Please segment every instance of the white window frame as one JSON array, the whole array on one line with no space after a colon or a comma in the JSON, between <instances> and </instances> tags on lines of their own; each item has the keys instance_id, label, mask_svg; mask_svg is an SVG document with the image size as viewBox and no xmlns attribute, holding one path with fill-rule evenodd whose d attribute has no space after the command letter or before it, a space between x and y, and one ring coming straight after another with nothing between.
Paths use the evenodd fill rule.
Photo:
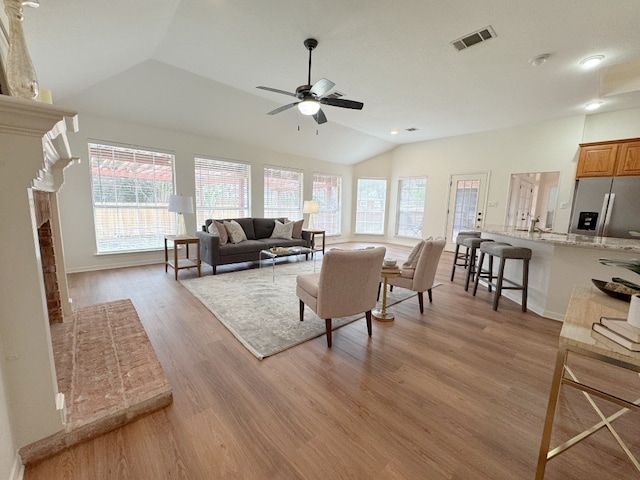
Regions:
<instances>
[{"instance_id":1,"label":"white window frame","mask_svg":"<svg viewBox=\"0 0 640 480\"><path fill-rule=\"evenodd\" d=\"M208 158L197 156L194 161L196 204L196 216L198 225L204 225L207 219L243 218L251 216L251 164L232 160Z\"/></svg>"},{"instance_id":2,"label":"white window frame","mask_svg":"<svg viewBox=\"0 0 640 480\"><path fill-rule=\"evenodd\" d=\"M303 196L303 170L277 166L265 165L263 174L264 182L264 217L269 218L277 218L284 217L293 220L298 220L303 218L302 214Z\"/></svg>"},{"instance_id":3,"label":"white window frame","mask_svg":"<svg viewBox=\"0 0 640 480\"><path fill-rule=\"evenodd\" d=\"M396 222L395 235L399 237L416 238L422 238L423 234L423 221L426 201L427 181L427 176L422 176L418 177L411 177L399 178L398 183L398 193L396 215Z\"/></svg>"},{"instance_id":4,"label":"white window frame","mask_svg":"<svg viewBox=\"0 0 640 480\"><path fill-rule=\"evenodd\" d=\"M327 174L319 172L313 172L313 182L312 199L318 202L319 206L319 211L314 217L314 227L325 231L325 235L340 235L342 222L342 175Z\"/></svg>"},{"instance_id":5,"label":"white window frame","mask_svg":"<svg viewBox=\"0 0 640 480\"><path fill-rule=\"evenodd\" d=\"M168 211L169 196L174 193L174 173L175 157L172 153L143 147L127 146L92 141L88 143L92 185L92 200L97 254L106 254L147 251L164 248L164 236L176 231L176 215Z\"/></svg>"},{"instance_id":6,"label":"white window frame","mask_svg":"<svg viewBox=\"0 0 640 480\"><path fill-rule=\"evenodd\" d=\"M385 231L386 203L387 181L385 178L357 178L356 218L355 233L360 234L383 235ZM378 184L378 192L370 189L374 184Z\"/></svg>"}]
</instances>

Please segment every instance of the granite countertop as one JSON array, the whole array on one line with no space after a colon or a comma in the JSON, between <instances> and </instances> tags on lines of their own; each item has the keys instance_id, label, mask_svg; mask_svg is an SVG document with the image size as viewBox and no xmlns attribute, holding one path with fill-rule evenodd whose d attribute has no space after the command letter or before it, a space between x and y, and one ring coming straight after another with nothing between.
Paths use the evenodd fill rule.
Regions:
<instances>
[{"instance_id":1,"label":"granite countertop","mask_svg":"<svg viewBox=\"0 0 640 480\"><path fill-rule=\"evenodd\" d=\"M564 246L574 246L584 248L592 248L609 250L614 251L621 251L640 254L640 239L626 239L607 237L599 237L562 233L547 231L538 231L531 233L527 231L504 226L495 225L491 225L481 229L482 233L502 235L513 238L538 242L547 243Z\"/></svg>"}]
</instances>

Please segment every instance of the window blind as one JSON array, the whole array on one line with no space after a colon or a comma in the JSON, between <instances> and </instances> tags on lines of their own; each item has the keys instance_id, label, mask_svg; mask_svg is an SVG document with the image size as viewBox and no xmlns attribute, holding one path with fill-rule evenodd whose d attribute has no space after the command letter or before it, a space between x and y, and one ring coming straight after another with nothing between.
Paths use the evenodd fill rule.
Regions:
<instances>
[{"instance_id":1,"label":"window blind","mask_svg":"<svg viewBox=\"0 0 640 480\"><path fill-rule=\"evenodd\" d=\"M385 211L386 205L386 179L361 179L357 180L356 223L355 233L366 234L384 234Z\"/></svg>"},{"instance_id":2,"label":"window blind","mask_svg":"<svg viewBox=\"0 0 640 480\"><path fill-rule=\"evenodd\" d=\"M109 253L146 250L162 248L164 235L174 232L176 227L176 216L167 210L170 195L174 192L173 169L175 156L167 153L148 151L132 148L89 143L89 151L92 180L92 194L97 253Z\"/></svg>"},{"instance_id":3,"label":"window blind","mask_svg":"<svg viewBox=\"0 0 640 480\"><path fill-rule=\"evenodd\" d=\"M319 203L319 213L314 216L314 223L316 228L324 230L326 235L337 235L341 233L341 208L342 176L325 174L314 172L313 179L313 188L312 199Z\"/></svg>"},{"instance_id":4,"label":"window blind","mask_svg":"<svg viewBox=\"0 0 640 480\"><path fill-rule=\"evenodd\" d=\"M303 172L299 170L287 169L279 167L268 166L264 168L264 216L268 218L286 217L292 220L302 219L303 189Z\"/></svg>"},{"instance_id":5,"label":"window blind","mask_svg":"<svg viewBox=\"0 0 640 480\"><path fill-rule=\"evenodd\" d=\"M206 219L242 218L251 216L250 187L251 168L249 164L215 159L195 158L196 213L198 225L204 225Z\"/></svg>"},{"instance_id":6,"label":"window blind","mask_svg":"<svg viewBox=\"0 0 640 480\"><path fill-rule=\"evenodd\" d=\"M398 180L398 196L396 220L396 235L415 238L422 238L423 234L423 221L425 205L427 177L415 177L413 178L403 178Z\"/></svg>"}]
</instances>

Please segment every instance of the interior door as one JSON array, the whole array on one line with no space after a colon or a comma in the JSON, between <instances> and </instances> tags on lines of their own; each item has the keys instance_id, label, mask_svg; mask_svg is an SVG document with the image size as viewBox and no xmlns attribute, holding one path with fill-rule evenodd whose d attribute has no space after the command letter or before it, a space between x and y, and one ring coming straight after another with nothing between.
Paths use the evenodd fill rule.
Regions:
<instances>
[{"instance_id":1,"label":"interior door","mask_svg":"<svg viewBox=\"0 0 640 480\"><path fill-rule=\"evenodd\" d=\"M488 185L488 173L481 173L452 175L450 178L450 188L447 215L447 230L446 235L447 239L446 250L451 251L455 250L455 243L458 232L482 227L484 218L483 213L485 206L486 193Z\"/></svg>"}]
</instances>

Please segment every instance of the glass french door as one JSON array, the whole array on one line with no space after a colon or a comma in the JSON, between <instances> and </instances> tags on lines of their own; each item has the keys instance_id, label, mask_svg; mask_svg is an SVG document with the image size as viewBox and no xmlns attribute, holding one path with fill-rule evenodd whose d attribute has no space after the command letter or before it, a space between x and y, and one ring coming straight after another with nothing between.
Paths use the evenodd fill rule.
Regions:
<instances>
[{"instance_id":1,"label":"glass french door","mask_svg":"<svg viewBox=\"0 0 640 480\"><path fill-rule=\"evenodd\" d=\"M488 173L477 173L475 174L468 174L452 175L450 178L450 188L447 218L447 242L446 249L450 251L455 250L455 244L458 233L462 231L471 230L482 227L483 223L483 212L485 204L486 192L488 184Z\"/></svg>"}]
</instances>

